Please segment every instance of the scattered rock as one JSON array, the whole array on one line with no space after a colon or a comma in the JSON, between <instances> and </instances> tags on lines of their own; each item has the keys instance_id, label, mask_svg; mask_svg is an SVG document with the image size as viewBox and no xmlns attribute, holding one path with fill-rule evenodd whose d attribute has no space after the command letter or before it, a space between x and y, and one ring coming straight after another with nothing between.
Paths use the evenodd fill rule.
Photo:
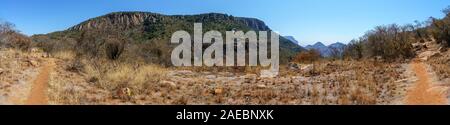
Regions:
<instances>
[{"instance_id":1,"label":"scattered rock","mask_svg":"<svg viewBox=\"0 0 450 125\"><path fill-rule=\"evenodd\" d=\"M217 88L214 90L214 94L219 95L223 93L223 89L221 88Z\"/></svg>"},{"instance_id":2,"label":"scattered rock","mask_svg":"<svg viewBox=\"0 0 450 125\"><path fill-rule=\"evenodd\" d=\"M169 81L161 81L161 84L169 85L170 87L174 87L174 89L177 85L173 82Z\"/></svg>"},{"instance_id":3,"label":"scattered rock","mask_svg":"<svg viewBox=\"0 0 450 125\"><path fill-rule=\"evenodd\" d=\"M278 72L267 70L261 70L261 76L259 77L268 78L272 78L277 76L278 74Z\"/></svg>"},{"instance_id":4,"label":"scattered rock","mask_svg":"<svg viewBox=\"0 0 450 125\"><path fill-rule=\"evenodd\" d=\"M420 43L412 43L412 47L415 48L420 48L422 44Z\"/></svg>"},{"instance_id":5,"label":"scattered rock","mask_svg":"<svg viewBox=\"0 0 450 125\"><path fill-rule=\"evenodd\" d=\"M243 77L246 79L256 79L257 77L257 75L255 74L247 74Z\"/></svg>"},{"instance_id":6,"label":"scattered rock","mask_svg":"<svg viewBox=\"0 0 450 125\"><path fill-rule=\"evenodd\" d=\"M205 78L211 80L216 78L216 76L214 75L208 75L206 76L205 77Z\"/></svg>"},{"instance_id":7,"label":"scattered rock","mask_svg":"<svg viewBox=\"0 0 450 125\"><path fill-rule=\"evenodd\" d=\"M39 48L32 48L29 50L33 53L38 53L39 52Z\"/></svg>"},{"instance_id":8,"label":"scattered rock","mask_svg":"<svg viewBox=\"0 0 450 125\"><path fill-rule=\"evenodd\" d=\"M121 88L116 91L116 97L114 98L117 98L125 100L130 100L131 98L131 93L132 95L131 90L131 89L127 87L123 88Z\"/></svg>"},{"instance_id":9,"label":"scattered rock","mask_svg":"<svg viewBox=\"0 0 450 125\"><path fill-rule=\"evenodd\" d=\"M301 71L305 72L309 72L313 70L313 65L311 64L309 64L301 67Z\"/></svg>"},{"instance_id":10,"label":"scattered rock","mask_svg":"<svg viewBox=\"0 0 450 125\"><path fill-rule=\"evenodd\" d=\"M395 81L395 83L400 83L407 82L409 80L407 79L403 79Z\"/></svg>"},{"instance_id":11,"label":"scattered rock","mask_svg":"<svg viewBox=\"0 0 450 125\"><path fill-rule=\"evenodd\" d=\"M5 69L0 68L0 75L3 74L4 70Z\"/></svg>"},{"instance_id":12,"label":"scattered rock","mask_svg":"<svg viewBox=\"0 0 450 125\"><path fill-rule=\"evenodd\" d=\"M377 56L376 55L375 60L379 62L384 62L384 60L382 56Z\"/></svg>"},{"instance_id":13,"label":"scattered rock","mask_svg":"<svg viewBox=\"0 0 450 125\"><path fill-rule=\"evenodd\" d=\"M39 64L37 61L33 60L28 60L28 63L32 66L36 67L40 65Z\"/></svg>"},{"instance_id":14,"label":"scattered rock","mask_svg":"<svg viewBox=\"0 0 450 125\"><path fill-rule=\"evenodd\" d=\"M418 55L419 57L422 61L426 61L430 58L433 57L440 56L440 53L439 52L431 51L427 51L423 52Z\"/></svg>"},{"instance_id":15,"label":"scattered rock","mask_svg":"<svg viewBox=\"0 0 450 125\"><path fill-rule=\"evenodd\" d=\"M43 53L42 56L42 58L49 58L50 57L48 53Z\"/></svg>"},{"instance_id":16,"label":"scattered rock","mask_svg":"<svg viewBox=\"0 0 450 125\"><path fill-rule=\"evenodd\" d=\"M263 88L267 88L267 86L263 84L258 84L257 87L263 89Z\"/></svg>"},{"instance_id":17,"label":"scattered rock","mask_svg":"<svg viewBox=\"0 0 450 125\"><path fill-rule=\"evenodd\" d=\"M438 52L434 53L434 54L430 56L430 58L434 58L437 57L442 56L441 53Z\"/></svg>"},{"instance_id":18,"label":"scattered rock","mask_svg":"<svg viewBox=\"0 0 450 125\"><path fill-rule=\"evenodd\" d=\"M88 79L88 82L92 83L96 83L100 80L96 77L90 77L92 78Z\"/></svg>"},{"instance_id":19,"label":"scattered rock","mask_svg":"<svg viewBox=\"0 0 450 125\"><path fill-rule=\"evenodd\" d=\"M289 65L288 65L290 70L299 70L300 69L298 65L299 64L293 63L289 63Z\"/></svg>"},{"instance_id":20,"label":"scattered rock","mask_svg":"<svg viewBox=\"0 0 450 125\"><path fill-rule=\"evenodd\" d=\"M192 71L186 70L181 70L177 71L172 71L167 74L170 76L190 76L194 74Z\"/></svg>"}]
</instances>

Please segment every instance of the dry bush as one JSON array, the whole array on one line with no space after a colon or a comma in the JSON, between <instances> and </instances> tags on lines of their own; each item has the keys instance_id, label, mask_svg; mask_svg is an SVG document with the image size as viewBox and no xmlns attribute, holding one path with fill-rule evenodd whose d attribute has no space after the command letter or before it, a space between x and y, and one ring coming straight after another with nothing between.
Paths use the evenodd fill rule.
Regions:
<instances>
[{"instance_id":1,"label":"dry bush","mask_svg":"<svg viewBox=\"0 0 450 125\"><path fill-rule=\"evenodd\" d=\"M363 51L364 51L363 47L363 43L359 40L353 39L355 40L351 40L349 44L344 48L343 53L343 57L347 59L354 59L358 60L363 58Z\"/></svg>"},{"instance_id":2,"label":"dry bush","mask_svg":"<svg viewBox=\"0 0 450 125\"><path fill-rule=\"evenodd\" d=\"M74 47L75 51L77 52L76 55L78 55L86 57L93 59L99 59L102 55L101 50L106 41L103 39L99 39L95 36L103 33L100 31L83 31L78 39L76 39L76 43Z\"/></svg>"},{"instance_id":3,"label":"dry bush","mask_svg":"<svg viewBox=\"0 0 450 125\"><path fill-rule=\"evenodd\" d=\"M67 51L59 51L55 52L52 54L51 55L55 58L56 58L68 61L72 60L76 58L77 58L76 54L74 54L76 53L70 50L65 50Z\"/></svg>"},{"instance_id":4,"label":"dry bush","mask_svg":"<svg viewBox=\"0 0 450 125\"><path fill-rule=\"evenodd\" d=\"M433 57L428 60L429 64L433 67L433 69L439 77L439 79L444 80L442 79L450 78L450 51L447 51L443 53L442 52L441 56Z\"/></svg>"},{"instance_id":5,"label":"dry bush","mask_svg":"<svg viewBox=\"0 0 450 125\"><path fill-rule=\"evenodd\" d=\"M293 62L302 63L311 63L315 61L316 61L321 58L320 52L316 51L318 50L310 49L312 50L304 51L300 52L299 54L294 57Z\"/></svg>"},{"instance_id":6,"label":"dry bush","mask_svg":"<svg viewBox=\"0 0 450 125\"><path fill-rule=\"evenodd\" d=\"M31 39L24 35L16 32L11 32L1 35L4 37L2 42L4 45L4 46L13 48L25 51L29 50L32 46L32 42Z\"/></svg>"},{"instance_id":7,"label":"dry bush","mask_svg":"<svg viewBox=\"0 0 450 125\"><path fill-rule=\"evenodd\" d=\"M417 41L413 33L409 32L415 29L410 26L406 25L407 26L399 26L395 24L386 26L377 26L374 30L370 31L362 38L365 44L366 56L371 58L376 57L382 57L386 61L394 61L400 58L401 59L411 58L415 55L411 44Z\"/></svg>"},{"instance_id":8,"label":"dry bush","mask_svg":"<svg viewBox=\"0 0 450 125\"><path fill-rule=\"evenodd\" d=\"M71 59L75 57L77 51L75 46L77 45L77 41L75 39L67 38L55 39L51 39L47 36L43 35L34 35L36 36L32 36L32 40L36 43L36 46L44 50L44 52L45 52L55 57L63 59Z\"/></svg>"},{"instance_id":9,"label":"dry bush","mask_svg":"<svg viewBox=\"0 0 450 125\"><path fill-rule=\"evenodd\" d=\"M93 81L98 83L93 83L98 87L110 91L117 91L123 88L130 88L133 93L138 94L146 93L148 84L154 84L158 82L165 77L166 69L161 67L157 65L148 64L144 65L130 64L125 63L113 64L107 63L100 66L91 64L87 64L84 69L84 71L87 75L88 81Z\"/></svg>"},{"instance_id":10,"label":"dry bush","mask_svg":"<svg viewBox=\"0 0 450 125\"><path fill-rule=\"evenodd\" d=\"M450 7L447 8L442 11L447 15L442 19L431 18L430 20L431 24L428 29L428 33L434 37L438 43L440 43L446 46L446 47L450 47Z\"/></svg>"},{"instance_id":11,"label":"dry bush","mask_svg":"<svg viewBox=\"0 0 450 125\"><path fill-rule=\"evenodd\" d=\"M125 47L125 45L123 44L125 44L123 40L112 39L108 39L105 48L106 46L105 50L106 54L108 58L108 59L113 60L117 60L123 52Z\"/></svg>"},{"instance_id":12,"label":"dry bush","mask_svg":"<svg viewBox=\"0 0 450 125\"><path fill-rule=\"evenodd\" d=\"M450 78L450 66L449 66L450 64L446 63L448 64L432 64L432 67L433 65L435 71L441 80L442 79Z\"/></svg>"},{"instance_id":13,"label":"dry bush","mask_svg":"<svg viewBox=\"0 0 450 125\"><path fill-rule=\"evenodd\" d=\"M31 39L25 35L21 34L20 32L16 30L14 24L7 22L0 22L0 46L10 47L13 48L23 50L25 51L30 49L32 45Z\"/></svg>"},{"instance_id":14,"label":"dry bush","mask_svg":"<svg viewBox=\"0 0 450 125\"><path fill-rule=\"evenodd\" d=\"M311 77L314 82L310 83L314 86L306 90L308 93L303 101L313 104L342 104L346 105L351 104L367 105L378 104L391 104L397 96L395 93L398 89L399 85L394 83L395 80L401 79L397 64L382 63L362 60L364 61L337 61L317 63L316 70L320 70L321 74ZM328 97L331 95L332 98Z\"/></svg>"}]
</instances>

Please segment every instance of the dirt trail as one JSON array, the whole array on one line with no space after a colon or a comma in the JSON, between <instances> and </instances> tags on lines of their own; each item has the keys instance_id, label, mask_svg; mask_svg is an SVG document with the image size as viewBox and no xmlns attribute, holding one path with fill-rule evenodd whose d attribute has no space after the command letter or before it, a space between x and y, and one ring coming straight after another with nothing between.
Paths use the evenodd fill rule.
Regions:
<instances>
[{"instance_id":1,"label":"dirt trail","mask_svg":"<svg viewBox=\"0 0 450 125\"><path fill-rule=\"evenodd\" d=\"M31 91L26 102L26 105L44 105L48 104L47 99L47 89L48 85L49 77L50 74L53 69L54 65L55 65L53 60L50 59L45 62L47 62L41 69L38 75L34 81L33 82L32 86Z\"/></svg>"},{"instance_id":2,"label":"dirt trail","mask_svg":"<svg viewBox=\"0 0 450 125\"><path fill-rule=\"evenodd\" d=\"M437 84L432 84L430 78L431 80L431 77L428 72L426 68L426 65L422 62L416 61L411 63L414 73L415 73L418 80L414 83L413 87L407 92L407 95L405 100L405 104L412 105L443 105L447 104L448 101L446 97L446 93L441 91L441 89L437 86L433 86Z\"/></svg>"}]
</instances>

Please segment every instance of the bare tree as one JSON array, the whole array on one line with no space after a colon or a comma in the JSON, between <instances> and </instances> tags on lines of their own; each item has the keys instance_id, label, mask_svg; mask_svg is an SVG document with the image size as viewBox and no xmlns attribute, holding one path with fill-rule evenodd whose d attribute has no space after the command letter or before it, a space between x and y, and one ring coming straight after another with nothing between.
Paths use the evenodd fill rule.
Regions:
<instances>
[{"instance_id":1,"label":"bare tree","mask_svg":"<svg viewBox=\"0 0 450 125\"><path fill-rule=\"evenodd\" d=\"M351 40L349 44L347 45L343 51L343 56L347 58L350 58L359 59L363 58L363 45L361 41L362 40L358 40L354 39L355 40Z\"/></svg>"},{"instance_id":2,"label":"bare tree","mask_svg":"<svg viewBox=\"0 0 450 125\"><path fill-rule=\"evenodd\" d=\"M449 14L450 16L450 6L448 6L448 7L442 10L442 12L448 16Z\"/></svg>"},{"instance_id":3,"label":"bare tree","mask_svg":"<svg viewBox=\"0 0 450 125\"><path fill-rule=\"evenodd\" d=\"M15 25L9 22L0 22L0 34L8 33L13 32L15 32Z\"/></svg>"}]
</instances>

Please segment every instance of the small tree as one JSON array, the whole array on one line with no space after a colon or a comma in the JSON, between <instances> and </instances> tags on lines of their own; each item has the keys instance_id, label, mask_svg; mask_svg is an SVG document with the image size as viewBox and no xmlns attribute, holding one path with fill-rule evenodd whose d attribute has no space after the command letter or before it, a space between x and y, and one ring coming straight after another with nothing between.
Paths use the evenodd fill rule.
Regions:
<instances>
[{"instance_id":1,"label":"small tree","mask_svg":"<svg viewBox=\"0 0 450 125\"><path fill-rule=\"evenodd\" d=\"M344 58L350 58L359 60L359 59L363 58L363 45L361 41L359 40L352 40L344 49L344 50L343 54Z\"/></svg>"},{"instance_id":2,"label":"small tree","mask_svg":"<svg viewBox=\"0 0 450 125\"><path fill-rule=\"evenodd\" d=\"M14 25L14 24L7 22L0 22L0 45L5 45L8 40L7 41L9 34L10 34L15 32Z\"/></svg>"},{"instance_id":3,"label":"small tree","mask_svg":"<svg viewBox=\"0 0 450 125\"><path fill-rule=\"evenodd\" d=\"M124 50L124 41L122 41L115 39L109 39L108 41L107 39L106 48L106 54L108 58L108 59L113 60L117 60L123 52Z\"/></svg>"},{"instance_id":4,"label":"small tree","mask_svg":"<svg viewBox=\"0 0 450 125\"><path fill-rule=\"evenodd\" d=\"M449 6L441 11L445 14L446 14L447 17L450 16L450 6Z\"/></svg>"},{"instance_id":5,"label":"small tree","mask_svg":"<svg viewBox=\"0 0 450 125\"><path fill-rule=\"evenodd\" d=\"M16 49L27 50L31 47L31 40L29 37L22 34L14 28L15 27L14 24L7 22L1 22L0 25L0 45L8 47L11 47Z\"/></svg>"},{"instance_id":6,"label":"small tree","mask_svg":"<svg viewBox=\"0 0 450 125\"><path fill-rule=\"evenodd\" d=\"M8 35L7 42L8 40L7 45L16 49L24 50L28 50L31 46L31 39L24 35L17 33L12 33Z\"/></svg>"}]
</instances>

